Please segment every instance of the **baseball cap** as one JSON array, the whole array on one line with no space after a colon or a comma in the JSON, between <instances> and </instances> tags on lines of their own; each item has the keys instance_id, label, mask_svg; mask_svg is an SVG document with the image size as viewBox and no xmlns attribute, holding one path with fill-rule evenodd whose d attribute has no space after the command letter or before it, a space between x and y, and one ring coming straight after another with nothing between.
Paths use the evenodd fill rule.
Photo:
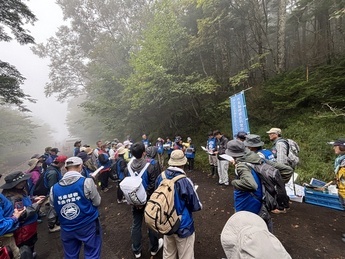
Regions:
<instances>
[{"instance_id":1,"label":"baseball cap","mask_svg":"<svg viewBox=\"0 0 345 259\"><path fill-rule=\"evenodd\" d=\"M278 135L282 133L280 132L282 132L280 128L271 128L270 130L265 133L272 134L273 133L274 134L278 134Z\"/></svg>"},{"instance_id":2,"label":"baseball cap","mask_svg":"<svg viewBox=\"0 0 345 259\"><path fill-rule=\"evenodd\" d=\"M330 144L332 144L334 146L345 146L345 139L343 138L341 138L333 142L330 142Z\"/></svg>"},{"instance_id":3,"label":"baseball cap","mask_svg":"<svg viewBox=\"0 0 345 259\"><path fill-rule=\"evenodd\" d=\"M56 163L64 163L66 161L67 157L68 156L66 156L60 155L62 156L57 156L54 160L53 162Z\"/></svg>"},{"instance_id":4,"label":"baseball cap","mask_svg":"<svg viewBox=\"0 0 345 259\"><path fill-rule=\"evenodd\" d=\"M65 162L65 167L76 166L83 164L83 162L81 158L79 157L72 157L68 158Z\"/></svg>"}]
</instances>

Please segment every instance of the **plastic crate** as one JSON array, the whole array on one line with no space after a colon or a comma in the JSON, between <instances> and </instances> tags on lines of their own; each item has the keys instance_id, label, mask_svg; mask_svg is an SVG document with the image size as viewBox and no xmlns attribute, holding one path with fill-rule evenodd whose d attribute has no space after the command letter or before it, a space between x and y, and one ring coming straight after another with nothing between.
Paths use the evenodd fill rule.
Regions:
<instances>
[{"instance_id":1,"label":"plastic crate","mask_svg":"<svg viewBox=\"0 0 345 259\"><path fill-rule=\"evenodd\" d=\"M342 206L339 201L338 195L334 194L325 193L323 192L314 190L309 188L305 188L305 202L311 204L330 208L338 210L345 210Z\"/></svg>"}]
</instances>

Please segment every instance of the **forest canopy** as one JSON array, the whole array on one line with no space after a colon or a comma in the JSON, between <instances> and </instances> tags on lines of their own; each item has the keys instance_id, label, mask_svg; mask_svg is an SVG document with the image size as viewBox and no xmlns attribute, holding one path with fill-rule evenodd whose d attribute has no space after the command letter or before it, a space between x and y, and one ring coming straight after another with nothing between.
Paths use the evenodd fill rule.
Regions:
<instances>
[{"instance_id":1,"label":"forest canopy","mask_svg":"<svg viewBox=\"0 0 345 259\"><path fill-rule=\"evenodd\" d=\"M50 78L45 90L48 96L56 93L61 101L83 94L84 101L70 111L70 117L83 108L83 123L69 120L68 125L73 135L96 124L90 131L90 140L98 130L97 138L123 138L128 135L138 138L143 132L153 137L161 136L194 135L199 142L204 141L206 132L217 127L231 137L229 114L229 95L251 88L246 95L251 132L261 134L268 144L265 132L272 126L281 127L286 135L297 140L303 146L301 171L314 171L319 167L321 175L329 171L329 162L332 152L325 143L344 133L344 111L345 103L343 90L345 79L343 50L345 46L344 23L343 17L345 1L313 0L242 0L238 1L220 0L176 0L148 1L144 0L106 1L57 0L69 25L61 26L55 36L33 48L37 55L50 58ZM322 161L322 165L317 167L317 160Z\"/></svg>"}]
</instances>

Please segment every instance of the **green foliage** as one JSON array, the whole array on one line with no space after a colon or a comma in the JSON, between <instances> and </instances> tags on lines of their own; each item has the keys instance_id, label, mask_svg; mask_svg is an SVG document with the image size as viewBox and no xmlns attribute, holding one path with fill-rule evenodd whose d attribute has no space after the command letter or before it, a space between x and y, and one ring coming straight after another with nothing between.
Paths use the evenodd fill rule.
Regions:
<instances>
[{"instance_id":1,"label":"green foliage","mask_svg":"<svg viewBox=\"0 0 345 259\"><path fill-rule=\"evenodd\" d=\"M23 26L26 22L32 24L36 21L36 17L22 1L14 0L0 0L0 41L11 41L13 38L9 35L9 31L13 34L16 41L22 44L34 43L34 39ZM9 104L14 104L22 111L29 111L23 104L23 100L35 101L23 92L20 86L23 82L25 78L20 73L17 69L8 63L3 61L0 58L0 105Z\"/></svg>"}]
</instances>

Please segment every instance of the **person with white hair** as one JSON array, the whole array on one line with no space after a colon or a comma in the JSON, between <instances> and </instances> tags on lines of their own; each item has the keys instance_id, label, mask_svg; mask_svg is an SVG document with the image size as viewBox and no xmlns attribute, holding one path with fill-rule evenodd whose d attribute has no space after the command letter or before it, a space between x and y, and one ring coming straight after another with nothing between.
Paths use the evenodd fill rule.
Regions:
<instances>
[{"instance_id":1,"label":"person with white hair","mask_svg":"<svg viewBox=\"0 0 345 259\"><path fill-rule=\"evenodd\" d=\"M269 232L266 224L262 218L255 214L247 211L240 211L231 216L229 220L226 223L221 233L221 243L224 251L228 259L253 258L278 259L290 259L291 257L279 240L271 233Z\"/></svg>"}]
</instances>

